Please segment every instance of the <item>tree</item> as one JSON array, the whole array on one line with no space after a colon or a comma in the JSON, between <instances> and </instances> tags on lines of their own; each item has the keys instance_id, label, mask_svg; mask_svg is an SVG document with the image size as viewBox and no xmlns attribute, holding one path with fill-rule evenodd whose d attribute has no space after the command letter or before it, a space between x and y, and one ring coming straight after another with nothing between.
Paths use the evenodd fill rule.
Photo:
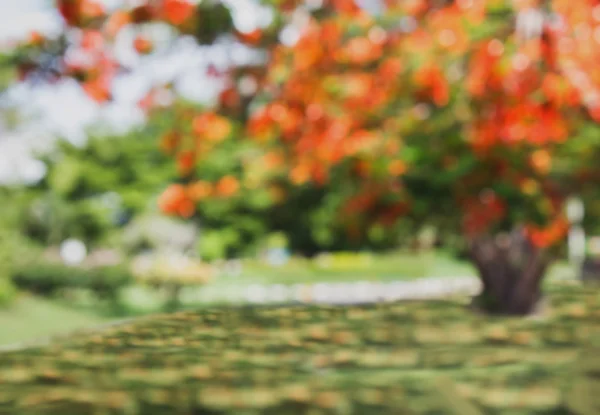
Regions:
<instances>
[{"instance_id":1,"label":"tree","mask_svg":"<svg viewBox=\"0 0 600 415\"><path fill-rule=\"evenodd\" d=\"M65 141L60 141L54 151L41 154L39 158L46 166L46 175L39 182L29 186L23 195L22 218L18 221L24 234L42 244L56 245L68 238L76 237L94 248L110 240L115 230L128 223L131 218L141 214L155 205L151 203L163 187L176 173L171 158L162 152L157 145L155 136L166 130L172 121L167 113L152 120L146 125L123 136L90 136L82 147Z\"/></svg>"},{"instance_id":2,"label":"tree","mask_svg":"<svg viewBox=\"0 0 600 415\"><path fill-rule=\"evenodd\" d=\"M82 49L93 57L87 66L70 63L64 47L55 49L52 75L77 77L90 95L101 102L110 98L110 81L124 67L110 57L110 40L124 26L140 27L160 21L206 45L227 34L261 52L262 62L234 67L226 73L230 87L224 90L217 109L189 117L190 134L173 133L162 140L176 157L182 177L190 184L178 184L168 189L160 203L166 212L191 217L198 199L213 197L213 184L198 185L193 165L209 160L214 149L234 135L253 144L253 148L273 163L262 163L271 172L254 181L253 187L301 189L306 186L336 186L345 189L332 205L339 212L329 226L345 228L351 240L375 228L384 230L402 218L416 223L433 222L445 233L462 235L484 284L481 304L489 311L521 315L531 312L539 298L541 282L555 247L568 229L562 206L570 193L595 192L583 180L596 174L590 154L598 148L594 135L600 118L599 79L594 67L600 52L598 38L600 8L595 1L488 0L484 1L384 0L381 14L368 13L352 0L331 0L307 3L295 0L262 1L274 13L271 26L242 34L232 27L227 8L218 2L204 1L197 6L186 0L158 0L145 2L134 8L108 12L93 0L60 0L57 5L65 20L65 33L79 33L61 40L67 48ZM248 184L250 161L236 172L216 180L219 196L231 197ZM39 74L40 60L31 59L21 66L28 75ZM141 54L149 52L153 41L138 37L134 46ZM285 40L299 22L302 26L296 43ZM47 41L42 41L34 57L50 53Z\"/></svg>"}]
</instances>

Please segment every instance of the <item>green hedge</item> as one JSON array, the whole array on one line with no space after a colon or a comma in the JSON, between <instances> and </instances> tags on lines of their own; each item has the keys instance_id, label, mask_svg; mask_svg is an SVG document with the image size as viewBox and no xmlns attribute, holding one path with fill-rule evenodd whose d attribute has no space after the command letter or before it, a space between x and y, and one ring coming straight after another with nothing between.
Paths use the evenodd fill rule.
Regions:
<instances>
[{"instance_id":1,"label":"green hedge","mask_svg":"<svg viewBox=\"0 0 600 415\"><path fill-rule=\"evenodd\" d=\"M584 350L600 346L600 292L564 286L551 289L554 311L549 319L490 319L470 313L458 302L420 302L341 307L258 307L220 308L150 317L100 332L82 333L50 346L5 353L0 357L0 413L21 414L426 414L567 414L575 392L581 396L581 389L573 389L573 365ZM591 395L587 408L595 404Z\"/></svg>"},{"instance_id":2,"label":"green hedge","mask_svg":"<svg viewBox=\"0 0 600 415\"><path fill-rule=\"evenodd\" d=\"M52 296L65 289L88 289L94 292L98 297L108 299L116 299L120 289L133 283L133 278L128 270L124 267L102 267L91 269L72 267L57 263L39 261L20 265L13 270L12 281L19 289L46 296Z\"/></svg>"}]
</instances>

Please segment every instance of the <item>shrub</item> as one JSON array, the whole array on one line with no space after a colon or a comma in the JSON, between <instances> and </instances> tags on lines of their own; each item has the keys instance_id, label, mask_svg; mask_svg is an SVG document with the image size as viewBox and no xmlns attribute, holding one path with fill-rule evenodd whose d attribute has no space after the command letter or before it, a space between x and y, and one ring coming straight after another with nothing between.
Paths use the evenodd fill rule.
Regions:
<instances>
[{"instance_id":1,"label":"shrub","mask_svg":"<svg viewBox=\"0 0 600 415\"><path fill-rule=\"evenodd\" d=\"M59 263L38 261L25 264L21 264L14 269L12 276L13 283L20 289L46 296L53 296L63 290L74 289L89 289L100 299L116 300L119 290L132 283L133 278L126 268L119 266L101 267L90 269L63 265Z\"/></svg>"},{"instance_id":2,"label":"shrub","mask_svg":"<svg viewBox=\"0 0 600 415\"><path fill-rule=\"evenodd\" d=\"M15 287L9 279L5 277L0 277L0 308L3 308L11 304L17 294L17 291Z\"/></svg>"},{"instance_id":3,"label":"shrub","mask_svg":"<svg viewBox=\"0 0 600 415\"><path fill-rule=\"evenodd\" d=\"M18 260L26 262L37 255L37 247L33 245L19 233L18 226L21 205L19 203L16 193L12 190L0 187L0 197L3 203L0 207L0 307L8 306L16 296L17 292L16 288L10 278Z\"/></svg>"}]
</instances>

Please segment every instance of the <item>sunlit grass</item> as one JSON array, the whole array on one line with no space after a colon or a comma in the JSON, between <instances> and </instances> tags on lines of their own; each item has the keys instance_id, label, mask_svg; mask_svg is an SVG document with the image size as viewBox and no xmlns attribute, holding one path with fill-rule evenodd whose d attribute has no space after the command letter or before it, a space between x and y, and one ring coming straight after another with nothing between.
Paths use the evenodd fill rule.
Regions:
<instances>
[{"instance_id":1,"label":"sunlit grass","mask_svg":"<svg viewBox=\"0 0 600 415\"><path fill-rule=\"evenodd\" d=\"M43 298L27 295L22 295L8 308L0 311L0 344L8 344L16 342L27 341L47 336L100 324L108 319L90 312L85 312L71 308L67 305Z\"/></svg>"}]
</instances>

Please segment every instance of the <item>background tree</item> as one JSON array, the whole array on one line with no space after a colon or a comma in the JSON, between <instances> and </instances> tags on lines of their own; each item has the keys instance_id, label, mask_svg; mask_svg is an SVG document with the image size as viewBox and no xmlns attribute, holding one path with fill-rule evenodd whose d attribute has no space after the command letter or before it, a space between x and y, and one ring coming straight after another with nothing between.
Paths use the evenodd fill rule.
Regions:
<instances>
[{"instance_id":1,"label":"background tree","mask_svg":"<svg viewBox=\"0 0 600 415\"><path fill-rule=\"evenodd\" d=\"M260 58L256 63L233 66L223 74L229 82L215 110L187 116L187 124L163 138L162 145L175 156L182 180L167 190L159 202L164 212L189 217L208 200L238 197L266 189L275 205L285 207L307 188L323 190L315 196L320 206L332 215L320 235L310 235L324 247L337 238L330 232L341 228L349 241L362 241L366 235L383 235L402 218L415 224L434 223L445 233L462 235L483 281L482 306L491 311L515 314L530 313L539 298L541 281L552 255L551 248L564 237L567 227L562 207L569 194L595 191L582 180L594 173L590 151L596 148L594 123L600 119L598 72L593 65L598 59L599 6L593 1L472 1L386 0L380 13L369 13L351 0L312 2L274 0L261 2L274 12L271 26L244 34L233 28L227 7L218 2L203 1L198 6L186 0L157 0L109 12L92 0L60 0L56 3L65 21L65 35L56 40L33 39L27 47L34 49L19 66L26 76L70 76L80 80L87 93L100 102L111 99L111 82L125 67L112 56L112 40L123 27L142 27L160 22L202 44L233 38L252 47ZM247 148L231 171L217 177L199 178L197 173L225 148ZM142 55L152 50L153 40L137 36L134 46ZM297 42L285 41L293 25L301 26ZM87 58L74 63L72 49L81 51ZM143 104L150 108L154 98L151 94Z\"/></svg>"}]
</instances>

